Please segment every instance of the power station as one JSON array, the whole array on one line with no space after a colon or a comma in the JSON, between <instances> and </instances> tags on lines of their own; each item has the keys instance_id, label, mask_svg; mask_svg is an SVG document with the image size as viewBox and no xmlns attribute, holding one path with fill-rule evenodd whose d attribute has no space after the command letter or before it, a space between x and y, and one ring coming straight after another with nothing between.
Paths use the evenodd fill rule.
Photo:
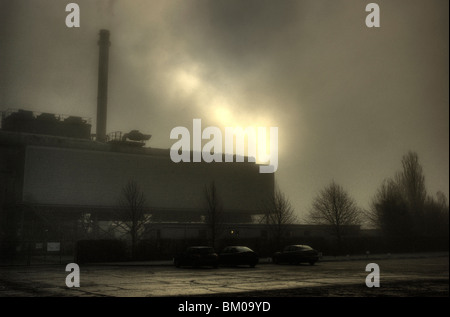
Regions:
<instances>
[{"instance_id":1,"label":"power station","mask_svg":"<svg viewBox=\"0 0 450 317\"><path fill-rule=\"evenodd\" d=\"M146 200L146 212L151 218L148 238L157 241L192 241L205 242L208 237L206 224L207 202L204 189L214 182L223 212L223 225L230 238L249 237L259 240L267 235L262 226L254 225L264 203L274 193L274 173L259 173L259 165L251 162L227 163L176 163L171 160L169 149L151 148L146 143L152 136L136 130L127 133L117 132L107 133L107 105L109 49L111 44L109 31L101 29L99 42L98 87L96 133L91 133L92 122L89 118L11 109L2 112L2 128L0 132L0 250L2 255L24 252L31 254L54 250L67 254L73 253L76 242L85 239L104 239L121 238L113 226L121 207L119 201L127 182L133 181L138 184ZM304 226L302 230L312 232L311 226Z\"/></svg>"},{"instance_id":2,"label":"power station","mask_svg":"<svg viewBox=\"0 0 450 317\"><path fill-rule=\"evenodd\" d=\"M131 180L137 183L145 196L147 212L151 215L152 222L159 225L158 237L165 234L161 223L183 225L186 233L186 226L204 223L206 206L205 187L214 182L222 204L225 223L250 223L255 215L259 213L263 200L273 192L274 174L260 174L256 163L225 164L203 163L189 164L171 162L169 150L148 147L146 143L152 136L135 130L126 133L118 132L107 133L107 106L109 49L111 44L109 31L101 29L99 42L98 87L96 133L91 135L91 120L87 118L29 111L21 109L15 110L9 109L2 112L2 128L0 132L1 195L2 219L4 241L12 239L39 241L75 241L91 236L109 238L115 235L109 231L119 208L119 199L126 184ZM191 237L204 236L204 230L195 229Z\"/></svg>"}]
</instances>

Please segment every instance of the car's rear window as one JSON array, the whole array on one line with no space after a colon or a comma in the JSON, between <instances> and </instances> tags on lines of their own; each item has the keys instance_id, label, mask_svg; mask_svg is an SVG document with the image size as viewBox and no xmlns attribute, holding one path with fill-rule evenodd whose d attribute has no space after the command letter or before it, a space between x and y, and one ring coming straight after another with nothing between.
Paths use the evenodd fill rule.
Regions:
<instances>
[{"instance_id":1,"label":"car's rear window","mask_svg":"<svg viewBox=\"0 0 450 317\"><path fill-rule=\"evenodd\" d=\"M236 250L240 252L247 252L252 251L250 248L242 246L243 247L236 247Z\"/></svg>"},{"instance_id":2,"label":"car's rear window","mask_svg":"<svg viewBox=\"0 0 450 317\"><path fill-rule=\"evenodd\" d=\"M206 254L214 253L214 249L213 248L209 248L205 247L206 248L189 248L188 251L189 253Z\"/></svg>"},{"instance_id":3,"label":"car's rear window","mask_svg":"<svg viewBox=\"0 0 450 317\"><path fill-rule=\"evenodd\" d=\"M304 250L311 250L313 249L309 246L305 245L300 245L295 247L297 248L295 249L303 251Z\"/></svg>"}]
</instances>

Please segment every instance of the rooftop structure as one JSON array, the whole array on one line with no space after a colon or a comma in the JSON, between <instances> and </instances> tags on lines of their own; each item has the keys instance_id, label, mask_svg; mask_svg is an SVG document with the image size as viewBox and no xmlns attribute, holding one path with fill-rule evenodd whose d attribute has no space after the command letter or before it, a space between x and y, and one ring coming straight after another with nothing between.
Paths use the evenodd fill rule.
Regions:
<instances>
[{"instance_id":1,"label":"rooftop structure","mask_svg":"<svg viewBox=\"0 0 450 317\"><path fill-rule=\"evenodd\" d=\"M91 138L91 122L90 118L84 118L76 116L64 115L31 111L19 109L9 109L2 112L2 130L6 131L48 135L59 136L71 138L87 139Z\"/></svg>"}]
</instances>

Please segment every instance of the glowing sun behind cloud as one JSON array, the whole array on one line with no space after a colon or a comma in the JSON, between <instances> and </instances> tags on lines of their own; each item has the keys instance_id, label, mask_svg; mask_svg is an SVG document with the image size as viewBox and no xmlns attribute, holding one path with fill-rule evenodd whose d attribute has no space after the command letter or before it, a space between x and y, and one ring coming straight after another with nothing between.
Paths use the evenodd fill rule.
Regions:
<instances>
[{"instance_id":1,"label":"glowing sun behind cloud","mask_svg":"<svg viewBox=\"0 0 450 317\"><path fill-rule=\"evenodd\" d=\"M225 134L226 128L234 128L234 142L241 138L245 139L245 155L249 155L249 142L256 142L256 153L255 158L257 163L265 163L269 153L274 145L270 137L270 126L274 127L270 114L259 112L257 116L251 109L255 107L245 108L249 101L241 93L243 92L237 87L233 87L233 82L227 82L227 85L223 85L217 77L217 81L204 74L201 67L197 65L183 64L185 65L178 65L171 73L171 80L174 91L179 98L177 102L183 102L183 100L189 100L191 105L193 100L195 105L201 116L203 129L209 126L213 126L217 127L222 131L223 153L232 154L236 154L236 146L232 149L233 153L230 153L230 149L225 149ZM265 137L261 138L258 127L265 129ZM249 134L245 132L247 128L256 132L249 139Z\"/></svg>"}]
</instances>

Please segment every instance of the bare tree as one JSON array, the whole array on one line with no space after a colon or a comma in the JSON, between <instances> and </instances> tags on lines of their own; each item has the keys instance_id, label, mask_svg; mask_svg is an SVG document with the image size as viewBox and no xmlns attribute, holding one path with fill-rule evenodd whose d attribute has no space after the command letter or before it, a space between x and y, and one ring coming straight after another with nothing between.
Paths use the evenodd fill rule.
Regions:
<instances>
[{"instance_id":1,"label":"bare tree","mask_svg":"<svg viewBox=\"0 0 450 317\"><path fill-rule=\"evenodd\" d=\"M405 199L411 208L416 210L423 208L424 203L426 199L427 195L425 183L425 178L423 172L422 166L420 165L417 153L409 151L402 159L402 165L403 169L401 173L397 173L396 177L396 181Z\"/></svg>"},{"instance_id":2,"label":"bare tree","mask_svg":"<svg viewBox=\"0 0 450 317\"><path fill-rule=\"evenodd\" d=\"M214 181L209 185L205 185L206 211L205 217L205 221L209 229L210 234L211 246L216 248L216 244L218 239L219 239L223 229L223 210L221 201L217 191L217 188Z\"/></svg>"},{"instance_id":3,"label":"bare tree","mask_svg":"<svg viewBox=\"0 0 450 317\"><path fill-rule=\"evenodd\" d=\"M131 239L131 244L132 258L134 259L137 254L137 246L139 241L146 232L151 217L146 206L146 200L143 192L135 180L131 180L122 188L122 195L119 200L120 211L117 216L116 226L120 227L125 233L130 235Z\"/></svg>"},{"instance_id":4,"label":"bare tree","mask_svg":"<svg viewBox=\"0 0 450 317\"><path fill-rule=\"evenodd\" d=\"M342 242L343 238L346 233L346 226L355 225L359 225L361 221L361 216L362 212L353 199L341 186L332 181L328 186L319 193L313 201L312 208L309 213L307 219L308 223L331 226L332 230L337 240L338 248L342 248Z\"/></svg>"},{"instance_id":5,"label":"bare tree","mask_svg":"<svg viewBox=\"0 0 450 317\"><path fill-rule=\"evenodd\" d=\"M427 197L425 182L422 166L420 165L417 153L409 151L402 159L402 165L403 169L401 173L397 173L396 178L396 182L401 192L402 196L408 207L409 212L412 219L412 228L415 233L420 233L424 218L424 209Z\"/></svg>"},{"instance_id":6,"label":"bare tree","mask_svg":"<svg viewBox=\"0 0 450 317\"><path fill-rule=\"evenodd\" d=\"M297 218L294 214L294 210L289 200L281 190L277 187L274 192L264 203L262 208L263 212L263 216L261 222L267 225L268 230L273 238L275 245L277 249L281 248L285 237L287 236L288 225L296 222Z\"/></svg>"}]
</instances>

